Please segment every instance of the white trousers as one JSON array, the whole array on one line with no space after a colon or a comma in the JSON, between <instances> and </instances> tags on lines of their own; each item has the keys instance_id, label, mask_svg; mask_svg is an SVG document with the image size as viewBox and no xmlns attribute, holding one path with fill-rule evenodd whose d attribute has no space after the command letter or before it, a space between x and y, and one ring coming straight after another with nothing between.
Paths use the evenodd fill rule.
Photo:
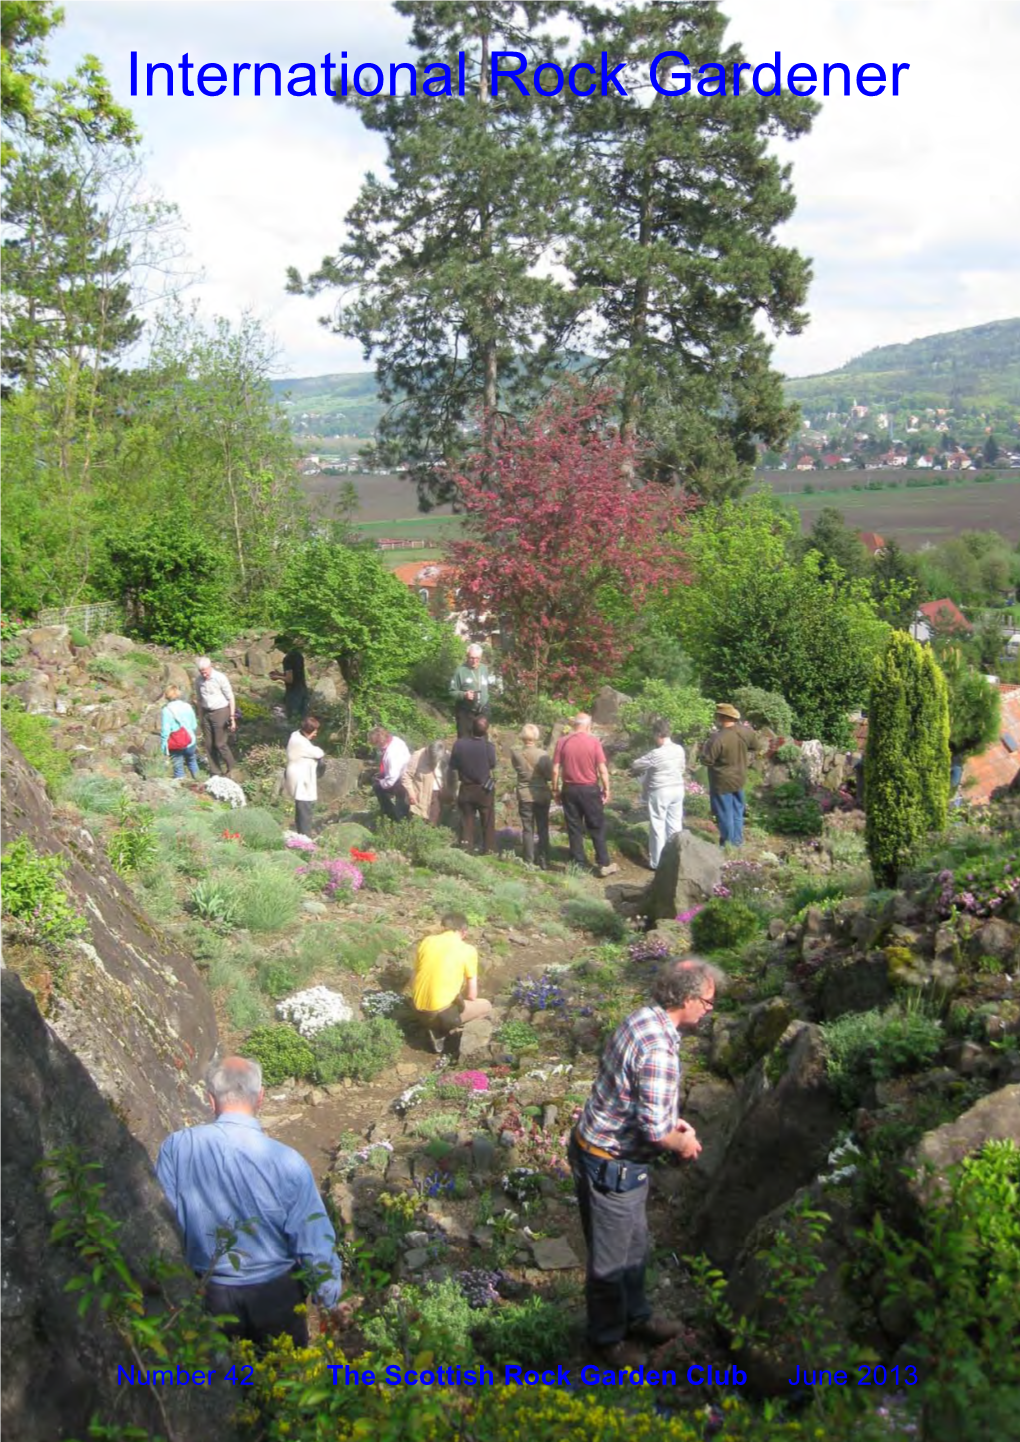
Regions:
<instances>
[{"instance_id":1,"label":"white trousers","mask_svg":"<svg viewBox=\"0 0 1020 1442\"><path fill-rule=\"evenodd\" d=\"M651 789L647 799L650 833L649 851L651 867L656 868L667 841L682 830L684 791L682 787Z\"/></svg>"}]
</instances>

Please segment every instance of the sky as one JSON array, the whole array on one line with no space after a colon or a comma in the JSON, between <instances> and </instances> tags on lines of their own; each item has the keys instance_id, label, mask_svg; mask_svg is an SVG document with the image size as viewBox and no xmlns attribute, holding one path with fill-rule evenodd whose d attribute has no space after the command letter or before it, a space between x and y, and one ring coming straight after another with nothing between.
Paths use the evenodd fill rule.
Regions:
<instances>
[{"instance_id":1,"label":"sky","mask_svg":"<svg viewBox=\"0 0 1020 1442\"><path fill-rule=\"evenodd\" d=\"M820 373L876 346L1020 315L1020 187L1016 183L1015 139L1020 132L1020 92L1014 73L1020 54L1020 0L727 0L725 0L729 42L739 42L754 64L781 52L784 70L795 61L821 65L907 62L899 96L829 98L806 138L774 146L792 168L797 211L780 236L812 259L811 322L801 336L777 338L773 360L791 377ZM143 133L147 182L184 214L188 266L202 277L188 292L205 314L237 319L247 310L258 316L276 339L279 374L295 377L369 368L358 346L317 324L329 302L284 294L286 267L308 271L338 247L343 221L367 170L384 171L385 145L350 112L323 98L133 98L130 94L130 56L176 64L185 50L196 64L253 60L318 63L327 50L383 64L404 58L408 24L383 0L63 0L66 22L48 41L53 70L64 73L86 51L100 58L117 99L130 106Z\"/></svg>"}]
</instances>

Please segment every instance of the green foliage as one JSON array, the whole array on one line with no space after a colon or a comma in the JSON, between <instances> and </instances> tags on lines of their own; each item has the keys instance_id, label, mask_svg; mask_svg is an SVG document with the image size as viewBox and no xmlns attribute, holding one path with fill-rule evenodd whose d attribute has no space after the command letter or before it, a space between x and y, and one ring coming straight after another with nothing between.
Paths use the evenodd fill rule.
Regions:
<instances>
[{"instance_id":1,"label":"green foliage","mask_svg":"<svg viewBox=\"0 0 1020 1442\"><path fill-rule=\"evenodd\" d=\"M669 722L673 740L694 748L708 733L712 725L714 714L714 703L703 697L696 686L671 685L661 680L649 679L644 682L638 695L623 706L622 721L630 740L641 744L650 743L650 726L657 717Z\"/></svg>"},{"instance_id":2,"label":"green foliage","mask_svg":"<svg viewBox=\"0 0 1020 1442\"><path fill-rule=\"evenodd\" d=\"M352 710L356 736L363 741L375 725L385 726L391 733L401 736L412 750L448 735L451 723L427 710L415 696L396 689L390 689L382 694L374 694L354 702Z\"/></svg>"},{"instance_id":3,"label":"green foliage","mask_svg":"<svg viewBox=\"0 0 1020 1442\"><path fill-rule=\"evenodd\" d=\"M158 842L153 830L153 814L150 808L133 806L124 799L118 811L118 824L107 840L106 847L111 864L120 874L125 875L144 870L154 861L158 850Z\"/></svg>"},{"instance_id":4,"label":"green foliage","mask_svg":"<svg viewBox=\"0 0 1020 1442\"><path fill-rule=\"evenodd\" d=\"M503 1023L496 1034L500 1043L513 1053L537 1049L540 1043L539 1034L530 1023L519 1020L510 1020Z\"/></svg>"},{"instance_id":5,"label":"green foliage","mask_svg":"<svg viewBox=\"0 0 1020 1442\"><path fill-rule=\"evenodd\" d=\"M398 895L406 884L408 875L407 870L395 861L380 859L375 863L365 867L363 873L363 886L366 891L389 895Z\"/></svg>"},{"instance_id":6,"label":"green foliage","mask_svg":"<svg viewBox=\"0 0 1020 1442\"><path fill-rule=\"evenodd\" d=\"M985 1438L1013 1436L1020 1413L1020 1357L1015 1344L1020 1331L1020 1150L1013 1140L995 1140L951 1170L948 1198L934 1199L921 1212L921 1236L899 1235L876 1216L869 1239L881 1263L890 1304L908 1308L914 1322L919 1373L924 1379L925 1438L935 1442L985 1442Z\"/></svg>"},{"instance_id":7,"label":"green foliage","mask_svg":"<svg viewBox=\"0 0 1020 1442\"><path fill-rule=\"evenodd\" d=\"M516 1363L535 1369L560 1361L568 1354L572 1323L569 1310L536 1295L522 1302L506 1304L488 1309L483 1316L478 1343L481 1353L497 1365Z\"/></svg>"},{"instance_id":8,"label":"green foliage","mask_svg":"<svg viewBox=\"0 0 1020 1442\"><path fill-rule=\"evenodd\" d=\"M201 879L191 890L188 901L189 908L199 917L206 921L217 923L226 926L233 926L237 924L238 910L236 893L221 874L214 878Z\"/></svg>"},{"instance_id":9,"label":"green foliage","mask_svg":"<svg viewBox=\"0 0 1020 1442\"><path fill-rule=\"evenodd\" d=\"M363 977L379 962L381 956L402 949L403 941L400 935L391 929L379 924L360 925L357 930L342 934L337 938L333 962L341 969Z\"/></svg>"},{"instance_id":10,"label":"green foliage","mask_svg":"<svg viewBox=\"0 0 1020 1442\"><path fill-rule=\"evenodd\" d=\"M755 686L739 686L732 692L731 703L739 709L743 718L755 727L765 727L780 736L791 737L794 731L793 711L785 697L777 692L764 690Z\"/></svg>"},{"instance_id":11,"label":"green foliage","mask_svg":"<svg viewBox=\"0 0 1020 1442\"><path fill-rule=\"evenodd\" d=\"M703 687L717 698L727 698L740 687L750 686L785 696L793 711L793 732L802 738L815 737L838 745L850 742L847 713L864 703L874 661L889 629L877 617L867 581L847 582L825 572L817 552L792 560L793 527L767 494L758 494L743 502L702 509L691 519L685 541L686 556L694 571L693 584L675 588L663 606L684 645L698 665Z\"/></svg>"},{"instance_id":12,"label":"green foliage","mask_svg":"<svg viewBox=\"0 0 1020 1442\"><path fill-rule=\"evenodd\" d=\"M103 775L88 772L75 775L67 790L68 797L83 813L93 815L111 815L119 810L126 796L124 782Z\"/></svg>"},{"instance_id":13,"label":"green foliage","mask_svg":"<svg viewBox=\"0 0 1020 1442\"><path fill-rule=\"evenodd\" d=\"M429 1282L423 1288L407 1287L397 1289L398 1295L391 1297L380 1312L364 1324L363 1331L366 1341L380 1356L399 1362L406 1356L415 1356L427 1351L437 1358L454 1356L466 1363L473 1353L471 1333L478 1320L463 1292L454 1280L449 1278L439 1282Z\"/></svg>"},{"instance_id":14,"label":"green foliage","mask_svg":"<svg viewBox=\"0 0 1020 1442\"><path fill-rule=\"evenodd\" d=\"M322 539L310 541L294 554L279 585L278 625L312 657L323 657L338 662L352 699L363 709L381 703L417 662L429 655L435 645L437 626L416 596L383 566L374 552Z\"/></svg>"},{"instance_id":15,"label":"green foliage","mask_svg":"<svg viewBox=\"0 0 1020 1442\"><path fill-rule=\"evenodd\" d=\"M949 718L949 748L952 755L962 759L981 752L999 736L1001 722L1001 697L998 688L986 680L984 674L968 665L957 647L949 647L940 652L939 662L948 690Z\"/></svg>"},{"instance_id":16,"label":"green foliage","mask_svg":"<svg viewBox=\"0 0 1020 1442\"><path fill-rule=\"evenodd\" d=\"M298 989L299 979L296 969L286 962L270 960L264 963L258 968L257 981L260 991L272 1000L279 1000Z\"/></svg>"},{"instance_id":17,"label":"green foliage","mask_svg":"<svg viewBox=\"0 0 1020 1442\"><path fill-rule=\"evenodd\" d=\"M3 912L22 921L42 940L59 944L87 932L88 925L84 917L79 914L58 880L64 873L65 860L58 854L39 854L27 837L21 836L5 849L0 860L0 892Z\"/></svg>"},{"instance_id":18,"label":"green foliage","mask_svg":"<svg viewBox=\"0 0 1020 1442\"><path fill-rule=\"evenodd\" d=\"M562 909L563 919L572 927L614 941L621 941L629 934L626 922L607 902L590 898L576 897L565 902Z\"/></svg>"},{"instance_id":19,"label":"green foliage","mask_svg":"<svg viewBox=\"0 0 1020 1442\"><path fill-rule=\"evenodd\" d=\"M244 1048L244 1055L259 1062L262 1068L264 1084L269 1087L277 1086L292 1077L300 1080L310 1078L314 1071L315 1057L309 1042L290 1026L281 1023L258 1027L248 1035Z\"/></svg>"},{"instance_id":20,"label":"green foliage","mask_svg":"<svg viewBox=\"0 0 1020 1442\"><path fill-rule=\"evenodd\" d=\"M346 1077L365 1082L371 1081L398 1058L402 1043L402 1036L396 1024L387 1018L374 1017L367 1020L354 1020L337 1023L322 1029L311 1039L315 1062L313 1075L318 1084L327 1085Z\"/></svg>"},{"instance_id":21,"label":"green foliage","mask_svg":"<svg viewBox=\"0 0 1020 1442\"><path fill-rule=\"evenodd\" d=\"M785 765L799 766L801 762L801 748L791 741L786 741L774 753L773 760Z\"/></svg>"},{"instance_id":22,"label":"green foliage","mask_svg":"<svg viewBox=\"0 0 1020 1442\"><path fill-rule=\"evenodd\" d=\"M491 916L508 925L520 925L528 919L532 905L529 895L529 889L521 882L502 882L495 885L488 907Z\"/></svg>"},{"instance_id":23,"label":"green foliage","mask_svg":"<svg viewBox=\"0 0 1020 1442\"><path fill-rule=\"evenodd\" d=\"M237 925L257 933L267 933L281 931L296 920L303 897L303 889L298 878L268 861L244 874L226 873L220 879L220 884L225 886L228 904L232 901Z\"/></svg>"},{"instance_id":24,"label":"green foliage","mask_svg":"<svg viewBox=\"0 0 1020 1442\"><path fill-rule=\"evenodd\" d=\"M111 541L107 551L113 588L124 597L132 630L146 640L178 650L205 650L218 644L229 632L228 587L231 571L229 560L206 531L175 512L173 517L153 519Z\"/></svg>"},{"instance_id":25,"label":"green foliage","mask_svg":"<svg viewBox=\"0 0 1020 1442\"><path fill-rule=\"evenodd\" d=\"M458 850L449 846L429 855L427 863L430 870L440 874L462 879L480 887L488 887L493 879L493 871L483 858Z\"/></svg>"},{"instance_id":26,"label":"green foliage","mask_svg":"<svg viewBox=\"0 0 1020 1442\"><path fill-rule=\"evenodd\" d=\"M849 1110L860 1104L871 1082L921 1070L932 1064L942 1044L943 1034L941 1023L918 1009L894 1007L884 1012L849 1013L822 1027L828 1053L827 1068L829 1078L842 1105Z\"/></svg>"},{"instance_id":27,"label":"green foliage","mask_svg":"<svg viewBox=\"0 0 1020 1442\"><path fill-rule=\"evenodd\" d=\"M946 683L931 654L904 632L893 632L875 669L869 706L869 727L865 759L866 842L875 880L882 886L894 885L899 872L926 832L945 829L949 797L949 713Z\"/></svg>"},{"instance_id":28,"label":"green foliage","mask_svg":"<svg viewBox=\"0 0 1020 1442\"><path fill-rule=\"evenodd\" d=\"M320 851L337 856L344 856L349 854L351 847L363 850L375 850L375 839L372 832L366 827L357 822L345 821L328 825L322 829L317 838Z\"/></svg>"},{"instance_id":29,"label":"green foliage","mask_svg":"<svg viewBox=\"0 0 1020 1442\"><path fill-rule=\"evenodd\" d=\"M780 835L809 836L821 835L823 827L823 815L819 801L808 795L805 783L798 779L781 784L761 793L768 815L767 825L770 830Z\"/></svg>"},{"instance_id":30,"label":"green foliage","mask_svg":"<svg viewBox=\"0 0 1020 1442\"><path fill-rule=\"evenodd\" d=\"M435 858L449 850L450 842L450 832L430 825L421 818L413 817L401 822L396 822L380 815L375 823L375 842L381 851L402 853L415 866L432 866Z\"/></svg>"},{"instance_id":31,"label":"green foliage","mask_svg":"<svg viewBox=\"0 0 1020 1442\"><path fill-rule=\"evenodd\" d=\"M14 745L18 747L27 762L42 775L48 794L54 799L58 798L71 771L70 757L56 746L53 740L54 723L46 717L25 713L5 703L0 710L3 728Z\"/></svg>"},{"instance_id":32,"label":"green foliage","mask_svg":"<svg viewBox=\"0 0 1020 1442\"><path fill-rule=\"evenodd\" d=\"M739 948L759 931L761 924L760 916L746 904L736 899L712 898L692 919L691 924L693 944L697 950L709 953Z\"/></svg>"},{"instance_id":33,"label":"green foliage","mask_svg":"<svg viewBox=\"0 0 1020 1442\"><path fill-rule=\"evenodd\" d=\"M269 852L283 849L283 835L281 825L269 811L256 807L245 807L238 810L231 815L231 829L241 836L243 844L252 850Z\"/></svg>"}]
</instances>

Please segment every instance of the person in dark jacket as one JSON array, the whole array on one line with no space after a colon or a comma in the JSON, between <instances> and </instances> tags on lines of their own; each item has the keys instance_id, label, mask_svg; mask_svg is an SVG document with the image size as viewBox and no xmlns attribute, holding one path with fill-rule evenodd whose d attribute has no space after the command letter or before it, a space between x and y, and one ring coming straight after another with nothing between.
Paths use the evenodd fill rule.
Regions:
<instances>
[{"instance_id":1,"label":"person in dark jacket","mask_svg":"<svg viewBox=\"0 0 1020 1442\"><path fill-rule=\"evenodd\" d=\"M495 788L494 773L497 761L495 748L488 738L488 718L480 715L474 718L471 737L461 737L455 742L450 755L449 766L450 772L457 775L460 781L457 804L461 820L461 841L466 850L473 851L474 847L476 813L481 827L481 854L496 851L495 820Z\"/></svg>"},{"instance_id":2,"label":"person in dark jacket","mask_svg":"<svg viewBox=\"0 0 1020 1442\"><path fill-rule=\"evenodd\" d=\"M740 712L733 705L721 704L716 708L716 728L707 739L701 750L701 759L708 769L711 810L719 829L720 845L741 846L744 838L745 794L749 753L758 750L758 738L752 728L741 722Z\"/></svg>"},{"instance_id":3,"label":"person in dark jacket","mask_svg":"<svg viewBox=\"0 0 1020 1442\"><path fill-rule=\"evenodd\" d=\"M300 723L306 716L309 703L309 691L306 678L305 659L302 651L292 644L288 643L289 648L283 658L282 669L269 672L271 679L283 680L284 686L284 704L287 720L292 723Z\"/></svg>"},{"instance_id":4,"label":"person in dark jacket","mask_svg":"<svg viewBox=\"0 0 1020 1442\"><path fill-rule=\"evenodd\" d=\"M540 735L538 726L528 723L522 727L520 734L522 746L511 751L511 762L517 778L517 799L522 828L524 861L534 865L536 858L536 831L538 866L544 870L548 870L550 845L549 819L552 796L552 759L539 745Z\"/></svg>"}]
</instances>

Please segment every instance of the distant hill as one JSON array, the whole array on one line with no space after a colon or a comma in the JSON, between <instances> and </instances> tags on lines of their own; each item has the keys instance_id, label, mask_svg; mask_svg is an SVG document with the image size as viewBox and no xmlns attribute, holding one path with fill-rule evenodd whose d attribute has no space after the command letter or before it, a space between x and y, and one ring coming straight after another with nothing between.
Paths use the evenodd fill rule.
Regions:
<instances>
[{"instance_id":1,"label":"distant hill","mask_svg":"<svg viewBox=\"0 0 1020 1442\"><path fill-rule=\"evenodd\" d=\"M820 375L788 380L785 385L786 395L812 411L829 410L845 413L854 402L870 406L942 407L958 413L975 410L999 411L1020 406L1020 319L1009 319L870 350L838 369Z\"/></svg>"},{"instance_id":2,"label":"distant hill","mask_svg":"<svg viewBox=\"0 0 1020 1442\"><path fill-rule=\"evenodd\" d=\"M1020 317L932 336L902 344L874 348L837 369L820 375L787 380L784 388L789 399L797 400L809 410L847 412L852 404L948 408L958 413L975 410L1002 411L1020 407ZM366 440L373 435L384 407L378 400L373 372L355 372L273 381L273 392L282 398L296 436L349 436Z\"/></svg>"},{"instance_id":3,"label":"distant hill","mask_svg":"<svg viewBox=\"0 0 1020 1442\"><path fill-rule=\"evenodd\" d=\"M377 398L374 373L367 372L337 373L313 377L285 379L271 382L273 393L280 398L290 418L292 430L295 436L350 436L365 440L373 436L384 408Z\"/></svg>"}]
</instances>

